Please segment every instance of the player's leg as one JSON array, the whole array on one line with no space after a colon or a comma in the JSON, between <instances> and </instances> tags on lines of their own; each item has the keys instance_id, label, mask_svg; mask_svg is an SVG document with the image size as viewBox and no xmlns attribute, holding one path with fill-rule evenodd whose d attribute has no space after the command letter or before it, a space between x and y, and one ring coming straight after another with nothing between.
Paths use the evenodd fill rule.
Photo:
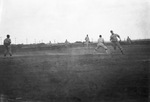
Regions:
<instances>
[{"instance_id":1,"label":"player's leg","mask_svg":"<svg viewBox=\"0 0 150 102\"><path fill-rule=\"evenodd\" d=\"M105 50L108 55L108 48L103 44L100 46L103 47Z\"/></svg>"},{"instance_id":2,"label":"player's leg","mask_svg":"<svg viewBox=\"0 0 150 102\"><path fill-rule=\"evenodd\" d=\"M8 47L6 45L4 48L4 56L6 56L8 52Z\"/></svg>"},{"instance_id":3,"label":"player's leg","mask_svg":"<svg viewBox=\"0 0 150 102\"><path fill-rule=\"evenodd\" d=\"M87 47L89 47L89 40L87 43Z\"/></svg>"},{"instance_id":4,"label":"player's leg","mask_svg":"<svg viewBox=\"0 0 150 102\"><path fill-rule=\"evenodd\" d=\"M89 47L89 43L87 41L87 47Z\"/></svg>"},{"instance_id":5,"label":"player's leg","mask_svg":"<svg viewBox=\"0 0 150 102\"><path fill-rule=\"evenodd\" d=\"M131 38L129 41L129 44L132 44Z\"/></svg>"},{"instance_id":6,"label":"player's leg","mask_svg":"<svg viewBox=\"0 0 150 102\"><path fill-rule=\"evenodd\" d=\"M12 56L11 47L10 45L8 48L8 52L10 56Z\"/></svg>"},{"instance_id":7,"label":"player's leg","mask_svg":"<svg viewBox=\"0 0 150 102\"><path fill-rule=\"evenodd\" d=\"M100 46L98 43L97 46L95 49L96 52L99 48Z\"/></svg>"},{"instance_id":8,"label":"player's leg","mask_svg":"<svg viewBox=\"0 0 150 102\"><path fill-rule=\"evenodd\" d=\"M108 54L108 49L104 44L104 48L107 54Z\"/></svg>"},{"instance_id":9,"label":"player's leg","mask_svg":"<svg viewBox=\"0 0 150 102\"><path fill-rule=\"evenodd\" d=\"M117 47L119 48L122 54L124 54L123 49L119 42L116 42Z\"/></svg>"},{"instance_id":10,"label":"player's leg","mask_svg":"<svg viewBox=\"0 0 150 102\"><path fill-rule=\"evenodd\" d=\"M116 50L116 42L112 42L112 47L113 45L114 50Z\"/></svg>"},{"instance_id":11,"label":"player's leg","mask_svg":"<svg viewBox=\"0 0 150 102\"><path fill-rule=\"evenodd\" d=\"M88 47L88 42L87 41L85 42L87 49Z\"/></svg>"}]
</instances>

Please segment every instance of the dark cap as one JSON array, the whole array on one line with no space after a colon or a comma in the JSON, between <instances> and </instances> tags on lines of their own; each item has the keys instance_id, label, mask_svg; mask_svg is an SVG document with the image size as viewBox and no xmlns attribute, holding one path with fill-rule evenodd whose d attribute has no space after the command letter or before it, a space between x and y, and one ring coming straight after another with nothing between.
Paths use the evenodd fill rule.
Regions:
<instances>
[{"instance_id":1,"label":"dark cap","mask_svg":"<svg viewBox=\"0 0 150 102\"><path fill-rule=\"evenodd\" d=\"M8 34L7 37L8 38L11 36Z\"/></svg>"}]
</instances>

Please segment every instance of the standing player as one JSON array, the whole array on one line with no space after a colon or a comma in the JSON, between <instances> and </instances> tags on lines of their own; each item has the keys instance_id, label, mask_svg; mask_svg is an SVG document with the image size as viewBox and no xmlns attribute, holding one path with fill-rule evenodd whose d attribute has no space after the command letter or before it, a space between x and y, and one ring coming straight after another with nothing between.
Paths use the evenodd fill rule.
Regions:
<instances>
[{"instance_id":1,"label":"standing player","mask_svg":"<svg viewBox=\"0 0 150 102\"><path fill-rule=\"evenodd\" d=\"M5 49L4 56L8 55L7 54L8 52L10 56L12 56L11 47L11 42L10 35L7 35L7 37L4 41L4 45Z\"/></svg>"},{"instance_id":2,"label":"standing player","mask_svg":"<svg viewBox=\"0 0 150 102\"><path fill-rule=\"evenodd\" d=\"M69 43L67 39L66 38L65 45L67 48Z\"/></svg>"},{"instance_id":3,"label":"standing player","mask_svg":"<svg viewBox=\"0 0 150 102\"><path fill-rule=\"evenodd\" d=\"M104 44L104 38L103 40L102 35L99 35L98 43L96 48L95 49L96 52L100 47L104 48L107 54L108 54L108 49Z\"/></svg>"},{"instance_id":4,"label":"standing player","mask_svg":"<svg viewBox=\"0 0 150 102\"><path fill-rule=\"evenodd\" d=\"M124 54L123 50L117 38L119 38L121 42L121 39L119 35L118 34L114 34L114 33L111 29L110 33L113 35L110 36L110 40L112 43L115 50L116 50L116 48L117 46L120 50L122 54Z\"/></svg>"},{"instance_id":5,"label":"standing player","mask_svg":"<svg viewBox=\"0 0 150 102\"><path fill-rule=\"evenodd\" d=\"M132 41L129 37L128 35L127 40L128 44L131 44L132 42Z\"/></svg>"},{"instance_id":6,"label":"standing player","mask_svg":"<svg viewBox=\"0 0 150 102\"><path fill-rule=\"evenodd\" d=\"M85 38L86 47L88 48L90 40L89 39L88 34Z\"/></svg>"}]
</instances>

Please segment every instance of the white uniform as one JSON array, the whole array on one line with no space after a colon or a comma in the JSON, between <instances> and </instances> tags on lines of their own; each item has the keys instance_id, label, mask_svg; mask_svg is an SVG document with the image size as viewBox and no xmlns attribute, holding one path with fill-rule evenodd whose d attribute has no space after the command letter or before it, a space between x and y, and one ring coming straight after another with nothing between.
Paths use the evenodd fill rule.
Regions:
<instances>
[{"instance_id":1,"label":"white uniform","mask_svg":"<svg viewBox=\"0 0 150 102\"><path fill-rule=\"evenodd\" d=\"M88 48L89 41L89 37L87 36L86 35L85 42Z\"/></svg>"},{"instance_id":2,"label":"white uniform","mask_svg":"<svg viewBox=\"0 0 150 102\"><path fill-rule=\"evenodd\" d=\"M98 40L97 49L100 47L103 47L106 51L107 49L107 48L104 44L104 39L100 37Z\"/></svg>"},{"instance_id":3,"label":"white uniform","mask_svg":"<svg viewBox=\"0 0 150 102\"><path fill-rule=\"evenodd\" d=\"M130 45L132 43L131 39L128 37L127 36L127 41Z\"/></svg>"},{"instance_id":4,"label":"white uniform","mask_svg":"<svg viewBox=\"0 0 150 102\"><path fill-rule=\"evenodd\" d=\"M96 52L98 48L101 47L105 49L106 53L108 53L107 48L104 44L104 39L101 37L99 37L97 47L95 48Z\"/></svg>"}]
</instances>

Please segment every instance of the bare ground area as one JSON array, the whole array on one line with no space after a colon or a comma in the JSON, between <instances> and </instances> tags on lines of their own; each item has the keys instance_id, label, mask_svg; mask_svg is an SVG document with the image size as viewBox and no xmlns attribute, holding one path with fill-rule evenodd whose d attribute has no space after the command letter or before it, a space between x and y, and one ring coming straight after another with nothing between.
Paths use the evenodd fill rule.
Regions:
<instances>
[{"instance_id":1,"label":"bare ground area","mask_svg":"<svg viewBox=\"0 0 150 102\"><path fill-rule=\"evenodd\" d=\"M148 92L149 87L148 82L150 57L150 46L146 45L139 45L129 46L125 45L123 47L126 55L122 55L119 50L115 51L110 47L111 53L107 54L102 50L100 48L99 54L95 53L92 48L87 49L83 48L66 48L65 51L41 51L17 52L11 57L6 57L0 56L0 94L4 94L8 99L19 101L36 102L148 102Z\"/></svg>"}]
</instances>

